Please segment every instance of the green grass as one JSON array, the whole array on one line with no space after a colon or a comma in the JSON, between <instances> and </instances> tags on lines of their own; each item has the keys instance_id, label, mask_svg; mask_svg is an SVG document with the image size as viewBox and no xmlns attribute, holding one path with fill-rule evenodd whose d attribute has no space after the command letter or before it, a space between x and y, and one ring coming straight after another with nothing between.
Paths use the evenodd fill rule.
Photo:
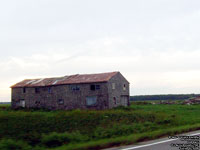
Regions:
<instances>
[{"instance_id":1,"label":"green grass","mask_svg":"<svg viewBox=\"0 0 200 150\"><path fill-rule=\"evenodd\" d=\"M10 107L10 104L0 104L1 109L3 107Z\"/></svg>"},{"instance_id":2,"label":"green grass","mask_svg":"<svg viewBox=\"0 0 200 150\"><path fill-rule=\"evenodd\" d=\"M162 129L154 131L150 133L148 132L137 134L125 136L123 136L115 138L105 139L96 141L92 141L87 143L83 143L75 145L64 145L60 147L54 148L48 150L85 150L92 149L99 150L101 149L110 147L115 146L127 145L136 143L148 140L150 140L162 137L178 134L186 132L195 130L200 129L200 124L198 124L189 126L188 125L184 126L167 129Z\"/></svg>"},{"instance_id":3,"label":"green grass","mask_svg":"<svg viewBox=\"0 0 200 150\"><path fill-rule=\"evenodd\" d=\"M145 140L157 138L163 136L199 129L200 125L200 105L194 105L190 106L186 105L157 105L143 104L137 105L133 104L129 107L121 107L110 110L98 111L91 110L91 111L84 110L62 111L29 110L11 110L9 106L0 106L0 148L7 145L8 149L13 146L19 146L21 142L25 143L23 147L18 149L25 149L33 148L37 150L48 149L62 150L67 149L98 149L112 146L130 144Z\"/></svg>"}]
</instances>

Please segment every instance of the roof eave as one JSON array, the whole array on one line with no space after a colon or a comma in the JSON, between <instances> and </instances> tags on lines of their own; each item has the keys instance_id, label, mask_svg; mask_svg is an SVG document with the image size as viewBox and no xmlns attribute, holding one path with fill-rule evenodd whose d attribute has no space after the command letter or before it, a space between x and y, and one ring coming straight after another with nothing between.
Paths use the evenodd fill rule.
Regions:
<instances>
[{"instance_id":1,"label":"roof eave","mask_svg":"<svg viewBox=\"0 0 200 150\"><path fill-rule=\"evenodd\" d=\"M109 81L100 81L96 82L87 82L73 83L63 83L52 85L36 86L32 85L34 86L14 86L16 85L9 87L12 88L30 88L43 87L56 86L62 85L66 85L79 84L90 84L94 83L92 84L99 83L106 83Z\"/></svg>"}]
</instances>

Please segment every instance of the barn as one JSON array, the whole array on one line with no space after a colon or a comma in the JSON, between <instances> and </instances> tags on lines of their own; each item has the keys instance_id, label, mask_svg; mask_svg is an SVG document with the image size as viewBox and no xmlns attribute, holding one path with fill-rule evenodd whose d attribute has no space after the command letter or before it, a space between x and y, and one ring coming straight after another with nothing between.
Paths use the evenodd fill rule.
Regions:
<instances>
[{"instance_id":1,"label":"barn","mask_svg":"<svg viewBox=\"0 0 200 150\"><path fill-rule=\"evenodd\" d=\"M76 109L95 109L99 110L108 109L119 106L129 106L129 82L125 78L120 72L106 72L108 73L86 74L80 74L72 75L61 77L49 78L31 79L27 79L15 84L15 85L11 86L11 91L12 89L11 95L12 101L11 99L12 108L14 109L22 107L29 108L43 108L52 110L61 109L67 110Z\"/></svg>"}]
</instances>

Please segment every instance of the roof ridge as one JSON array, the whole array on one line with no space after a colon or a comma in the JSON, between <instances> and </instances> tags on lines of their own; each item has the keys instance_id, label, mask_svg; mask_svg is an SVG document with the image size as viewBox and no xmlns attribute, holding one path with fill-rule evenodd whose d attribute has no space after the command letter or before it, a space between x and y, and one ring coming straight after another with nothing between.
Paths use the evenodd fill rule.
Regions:
<instances>
[{"instance_id":1,"label":"roof ridge","mask_svg":"<svg viewBox=\"0 0 200 150\"><path fill-rule=\"evenodd\" d=\"M93 73L89 74L91 73L85 74L78 74L81 75L92 75L105 74L118 73L120 71L114 71L112 72L107 72L97 73Z\"/></svg>"}]
</instances>

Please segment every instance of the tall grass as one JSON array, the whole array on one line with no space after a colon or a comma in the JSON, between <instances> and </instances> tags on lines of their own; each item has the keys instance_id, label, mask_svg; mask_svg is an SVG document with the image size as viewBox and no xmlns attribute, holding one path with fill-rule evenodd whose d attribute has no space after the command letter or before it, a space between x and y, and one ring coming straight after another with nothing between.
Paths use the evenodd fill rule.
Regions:
<instances>
[{"instance_id":1,"label":"tall grass","mask_svg":"<svg viewBox=\"0 0 200 150\"><path fill-rule=\"evenodd\" d=\"M72 145L83 145L87 143L94 143L98 141L110 141L107 139L117 139L120 141L121 137L133 136L137 136L148 133L153 136L153 133L157 131L163 132L167 130L184 127L188 128L192 125L200 125L200 105L187 106L185 105L133 105L129 107L121 107L110 110L98 111L90 110L56 111L32 110L12 110L8 107L0 107L0 140L5 143L5 140L19 141L23 141L28 144L28 146L40 149L52 148L64 145L64 147ZM0 146L3 144L0 141Z\"/></svg>"}]
</instances>

